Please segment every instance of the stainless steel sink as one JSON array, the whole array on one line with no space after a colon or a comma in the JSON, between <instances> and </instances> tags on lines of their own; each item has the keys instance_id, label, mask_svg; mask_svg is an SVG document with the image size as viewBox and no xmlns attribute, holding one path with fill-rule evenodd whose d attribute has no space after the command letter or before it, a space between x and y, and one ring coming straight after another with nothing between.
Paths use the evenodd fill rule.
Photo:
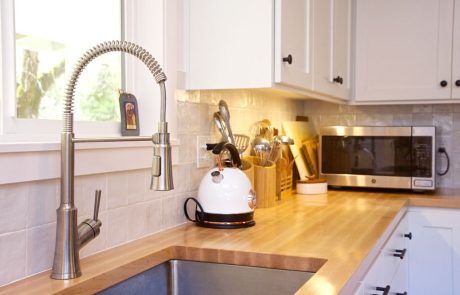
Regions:
<instances>
[{"instance_id":1,"label":"stainless steel sink","mask_svg":"<svg viewBox=\"0 0 460 295\"><path fill-rule=\"evenodd\" d=\"M309 279L315 274L308 272L265 268L214 263L200 262L180 260L170 260L102 291L98 294L153 294L157 295L168 294L176 295L181 294L193 295L216 294L222 295L229 294L233 295L238 294L262 294L266 295L275 294L293 294Z\"/></svg>"}]
</instances>

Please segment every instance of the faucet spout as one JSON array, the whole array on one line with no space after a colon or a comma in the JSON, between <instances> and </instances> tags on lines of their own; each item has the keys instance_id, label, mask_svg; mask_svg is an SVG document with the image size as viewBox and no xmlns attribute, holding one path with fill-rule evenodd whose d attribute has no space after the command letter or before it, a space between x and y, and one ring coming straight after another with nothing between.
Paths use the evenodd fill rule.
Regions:
<instances>
[{"instance_id":1,"label":"faucet spout","mask_svg":"<svg viewBox=\"0 0 460 295\"><path fill-rule=\"evenodd\" d=\"M161 102L160 119L158 132L151 137L139 137L139 140L152 140L154 148L152 167L152 177L151 188L157 190L173 190L173 184L170 137L166 120L166 95L165 86L166 76L158 63L148 51L133 43L122 41L112 41L99 44L88 50L80 59L72 73L67 85L63 116L64 125L61 134L61 192L60 205L57 211L56 242L51 279L72 279L81 275L79 256L79 250L98 235L102 224L98 217L100 198L100 191L96 193L95 212L93 218L85 220L78 226L77 221L77 211L74 200L74 179L75 143L82 142L113 141L119 141L134 140L125 138L102 138L80 139L74 137L73 128L73 105L75 88L79 77L86 66L94 59L100 55L110 52L117 51L128 53L137 57L146 65L160 86Z\"/></svg>"}]
</instances>

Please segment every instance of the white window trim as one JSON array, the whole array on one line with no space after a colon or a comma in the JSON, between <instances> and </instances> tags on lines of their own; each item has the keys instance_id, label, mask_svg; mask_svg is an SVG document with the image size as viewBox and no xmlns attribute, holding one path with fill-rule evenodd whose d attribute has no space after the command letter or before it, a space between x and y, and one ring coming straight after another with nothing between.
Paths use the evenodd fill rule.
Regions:
<instances>
[{"instance_id":1,"label":"white window trim","mask_svg":"<svg viewBox=\"0 0 460 295\"><path fill-rule=\"evenodd\" d=\"M4 50L6 45L5 40L14 40L14 30L8 30L8 23L14 25L13 16L5 11L12 11L13 0L0 0L0 45L2 49L0 56L0 95L0 168L0 184L51 179L60 177L59 135L62 127L62 120L3 120L16 112L15 101L6 99L15 93L14 85L15 77L8 71L8 67L14 67L15 59L11 55L14 51L14 42L9 42L9 47ZM165 49L176 45L175 36L168 35L169 39L165 38L165 31L171 32L174 28L178 16L172 11L175 7L171 0L171 5L164 0L125 0L124 5L124 27L126 40L140 45L149 51L162 66L168 76L167 87L167 118L170 133L174 132L176 125L176 105L174 94L176 78L174 74L177 70L177 62L174 58L175 51L169 56L170 64L166 64ZM151 164L152 150L152 142L121 142L117 143L105 143L77 144L76 149L76 176L80 175L149 168ZM156 132L160 109L160 94L158 86L144 64L129 56L125 60L126 80L126 91L134 93L139 100L141 135L151 135ZM76 137L95 136L94 132L94 122L75 122ZM99 122L102 132L95 131L97 135L110 136L119 136L119 124ZM179 140L172 139L173 164L177 164ZM173 15L165 25L165 13ZM79 130L85 129L85 124L87 130L93 131L87 133ZM40 133L31 131L40 128ZM41 126L37 127L37 121L41 121ZM8 130L16 130L9 134Z\"/></svg>"}]
</instances>

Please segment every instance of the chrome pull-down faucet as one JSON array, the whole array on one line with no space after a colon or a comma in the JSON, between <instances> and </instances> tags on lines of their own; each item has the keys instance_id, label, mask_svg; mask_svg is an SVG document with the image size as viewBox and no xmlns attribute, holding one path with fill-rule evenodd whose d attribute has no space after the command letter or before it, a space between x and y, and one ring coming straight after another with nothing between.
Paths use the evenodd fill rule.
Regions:
<instances>
[{"instance_id":1,"label":"chrome pull-down faucet","mask_svg":"<svg viewBox=\"0 0 460 295\"><path fill-rule=\"evenodd\" d=\"M153 141L153 155L151 185L151 189L164 191L173 189L172 168L170 138L168 131L168 125L165 119L166 115L166 93L165 86L166 76L157 62L150 53L141 47L132 43L123 41L112 41L99 44L89 50L81 57L72 73L67 86L63 112L64 126L61 135L61 171L60 194L60 205L57 211L56 242L51 279L71 279L81 276L79 250L98 235L102 224L98 218L101 190L96 191L94 214L93 219L87 219L78 226L77 221L77 209L74 202L74 174L75 144L89 142L138 141ZM85 138L75 138L73 131L73 106L75 87L79 77L87 64L100 55L114 51L118 51L132 54L141 60L148 68L160 87L161 101L160 120L157 133L152 136Z\"/></svg>"}]
</instances>

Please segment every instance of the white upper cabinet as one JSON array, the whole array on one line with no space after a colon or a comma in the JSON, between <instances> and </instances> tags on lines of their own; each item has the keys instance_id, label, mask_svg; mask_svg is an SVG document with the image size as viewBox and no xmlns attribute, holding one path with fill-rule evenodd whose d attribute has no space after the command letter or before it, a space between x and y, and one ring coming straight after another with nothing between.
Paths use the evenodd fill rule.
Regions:
<instances>
[{"instance_id":1,"label":"white upper cabinet","mask_svg":"<svg viewBox=\"0 0 460 295\"><path fill-rule=\"evenodd\" d=\"M453 42L453 53L452 74L452 98L456 99L460 99L460 0L455 0L455 12Z\"/></svg>"},{"instance_id":2,"label":"white upper cabinet","mask_svg":"<svg viewBox=\"0 0 460 295\"><path fill-rule=\"evenodd\" d=\"M349 54L349 19L350 15L349 0L335 0L323 7L323 0L185 0L185 55L186 71L185 88L190 90L197 89L273 88L299 93L308 97L338 99L347 99ZM324 10L318 17L318 22L314 23L316 10L315 5ZM318 38L322 43L319 48L314 47L313 42ZM342 84L332 82L337 75L343 80ZM318 63L318 75L314 74ZM324 38L317 37L324 34Z\"/></svg>"},{"instance_id":3,"label":"white upper cabinet","mask_svg":"<svg viewBox=\"0 0 460 295\"><path fill-rule=\"evenodd\" d=\"M314 47L315 57L314 80L314 88L316 91L328 94L332 96L348 99L350 95L350 57L351 25L351 0L320 0L315 2L314 9L314 24L315 28Z\"/></svg>"},{"instance_id":4,"label":"white upper cabinet","mask_svg":"<svg viewBox=\"0 0 460 295\"><path fill-rule=\"evenodd\" d=\"M312 72L313 66L312 62L313 58L312 41L313 32L312 17L312 0L275 0L275 82L291 86L312 89L313 85L313 77Z\"/></svg>"},{"instance_id":5,"label":"white upper cabinet","mask_svg":"<svg viewBox=\"0 0 460 295\"><path fill-rule=\"evenodd\" d=\"M245 88L262 88L271 87L273 79L273 43L274 37L273 30L274 7L268 0L185 0L185 16L189 18L185 22L185 30L186 44L185 48L186 74L186 89L222 89Z\"/></svg>"},{"instance_id":6,"label":"white upper cabinet","mask_svg":"<svg viewBox=\"0 0 460 295\"><path fill-rule=\"evenodd\" d=\"M452 94L452 64L454 17L454 0L380 0L376 1L362 0L356 0L356 19L355 76L354 80L355 100L376 102L422 100L450 99ZM456 37L456 54L459 55L460 43ZM457 13L457 36L460 36L458 22L460 15ZM457 70L458 79L460 79L460 70ZM460 63L457 55L456 63Z\"/></svg>"}]
</instances>

